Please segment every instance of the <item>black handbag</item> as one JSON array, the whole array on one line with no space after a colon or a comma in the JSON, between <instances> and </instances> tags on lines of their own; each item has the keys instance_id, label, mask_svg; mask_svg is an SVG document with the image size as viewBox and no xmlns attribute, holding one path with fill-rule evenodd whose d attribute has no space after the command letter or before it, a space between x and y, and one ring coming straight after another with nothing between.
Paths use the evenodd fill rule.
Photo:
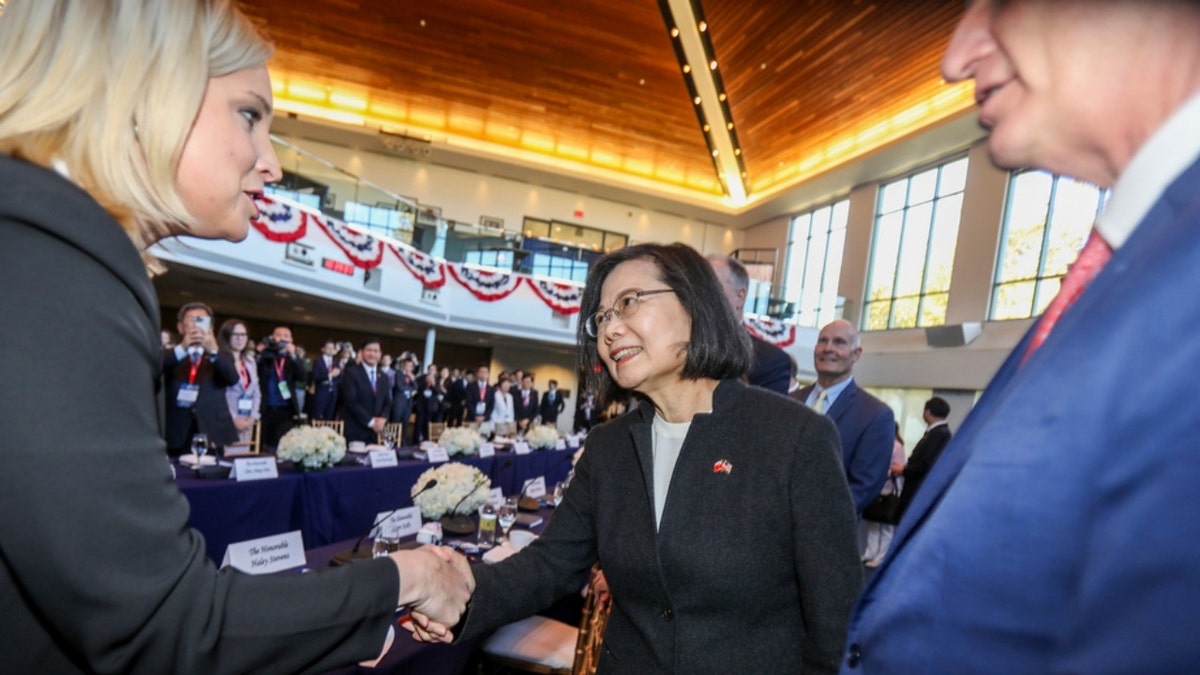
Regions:
<instances>
[{"instance_id":1,"label":"black handbag","mask_svg":"<svg viewBox=\"0 0 1200 675\"><path fill-rule=\"evenodd\" d=\"M864 519L885 524L897 524L900 517L899 491L894 477L890 477L893 487L893 494L880 494L865 508L862 515Z\"/></svg>"}]
</instances>

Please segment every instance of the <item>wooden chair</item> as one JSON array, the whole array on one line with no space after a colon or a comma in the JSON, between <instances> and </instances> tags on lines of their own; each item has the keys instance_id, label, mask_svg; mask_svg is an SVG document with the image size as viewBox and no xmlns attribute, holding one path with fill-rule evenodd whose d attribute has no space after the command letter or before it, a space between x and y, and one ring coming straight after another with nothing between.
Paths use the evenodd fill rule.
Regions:
<instances>
[{"instance_id":1,"label":"wooden chair","mask_svg":"<svg viewBox=\"0 0 1200 675\"><path fill-rule=\"evenodd\" d=\"M385 424L384 428L378 435L378 442L383 445L389 436L394 439L398 446L403 444L402 432L404 423L396 422Z\"/></svg>"},{"instance_id":2,"label":"wooden chair","mask_svg":"<svg viewBox=\"0 0 1200 675\"><path fill-rule=\"evenodd\" d=\"M508 438L516 437L516 422L503 422L494 424L494 430L496 435Z\"/></svg>"},{"instance_id":3,"label":"wooden chair","mask_svg":"<svg viewBox=\"0 0 1200 675\"><path fill-rule=\"evenodd\" d=\"M584 607L579 627L574 627L560 621L540 616L534 616L502 626L484 644L482 648L484 662L491 662L503 668L542 675L593 675L598 663L604 628L612 609L611 597L603 603L595 589L598 566L594 566L585 595Z\"/></svg>"},{"instance_id":4,"label":"wooden chair","mask_svg":"<svg viewBox=\"0 0 1200 675\"><path fill-rule=\"evenodd\" d=\"M436 442L440 437L446 428L446 424L439 422L429 422L429 432L428 436L429 440Z\"/></svg>"},{"instance_id":5,"label":"wooden chair","mask_svg":"<svg viewBox=\"0 0 1200 675\"><path fill-rule=\"evenodd\" d=\"M241 441L229 445L224 448L224 457L233 457L259 455L261 451L261 421L256 421L251 429L251 438L247 441Z\"/></svg>"},{"instance_id":6,"label":"wooden chair","mask_svg":"<svg viewBox=\"0 0 1200 675\"><path fill-rule=\"evenodd\" d=\"M340 435L344 435L344 421L340 420L310 420L310 425L316 427L327 427L331 428Z\"/></svg>"}]
</instances>

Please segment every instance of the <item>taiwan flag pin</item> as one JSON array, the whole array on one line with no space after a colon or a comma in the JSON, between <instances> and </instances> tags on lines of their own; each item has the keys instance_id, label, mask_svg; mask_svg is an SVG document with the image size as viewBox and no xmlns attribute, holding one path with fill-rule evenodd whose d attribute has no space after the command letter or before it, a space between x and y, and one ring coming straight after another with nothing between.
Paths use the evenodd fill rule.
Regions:
<instances>
[{"instance_id":1,"label":"taiwan flag pin","mask_svg":"<svg viewBox=\"0 0 1200 675\"><path fill-rule=\"evenodd\" d=\"M719 473L730 474L732 469L732 465L727 459L721 459L714 463L713 469L713 473Z\"/></svg>"}]
</instances>

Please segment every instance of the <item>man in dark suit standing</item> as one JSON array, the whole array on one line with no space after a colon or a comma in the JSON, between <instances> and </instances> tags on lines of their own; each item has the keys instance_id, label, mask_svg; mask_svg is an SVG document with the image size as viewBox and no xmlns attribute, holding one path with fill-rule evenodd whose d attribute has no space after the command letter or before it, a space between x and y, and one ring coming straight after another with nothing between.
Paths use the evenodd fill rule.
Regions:
<instances>
[{"instance_id":1,"label":"man in dark suit standing","mask_svg":"<svg viewBox=\"0 0 1200 675\"><path fill-rule=\"evenodd\" d=\"M814 365L817 376L817 383L801 389L795 395L809 407L830 417L838 427L842 448L843 465L858 514L879 494L889 474L895 432L894 413L886 404L857 386L853 378L853 367L862 354L857 328L845 320L835 320L821 329L814 350Z\"/></svg>"},{"instance_id":2,"label":"man in dark suit standing","mask_svg":"<svg viewBox=\"0 0 1200 675\"><path fill-rule=\"evenodd\" d=\"M522 374L520 390L514 393L514 418L520 430L527 430L539 411L539 394L533 387L534 376L530 374Z\"/></svg>"},{"instance_id":3,"label":"man in dark suit standing","mask_svg":"<svg viewBox=\"0 0 1200 675\"><path fill-rule=\"evenodd\" d=\"M410 353L401 354L392 388L392 400L389 420L394 423L402 423L400 438L398 442L402 445L407 444L412 425L411 420L413 409L413 400L417 387L417 382L414 375L415 363L415 356Z\"/></svg>"},{"instance_id":4,"label":"man in dark suit standing","mask_svg":"<svg viewBox=\"0 0 1200 675\"><path fill-rule=\"evenodd\" d=\"M791 359L782 349L751 334L755 355L754 365L747 377L749 383L787 396L791 375ZM744 265L733 256L712 255L707 258L721 285L730 304L739 318L742 317L749 287L749 275Z\"/></svg>"},{"instance_id":5,"label":"man in dark suit standing","mask_svg":"<svg viewBox=\"0 0 1200 675\"><path fill-rule=\"evenodd\" d=\"M445 395L445 401L448 406L446 417L447 427L456 427L462 424L464 412L464 404L467 380L460 369L453 367L448 382L444 383ZM474 377L469 373L468 377Z\"/></svg>"},{"instance_id":6,"label":"man in dark suit standing","mask_svg":"<svg viewBox=\"0 0 1200 675\"><path fill-rule=\"evenodd\" d=\"M295 349L290 328L286 326L277 326L266 341L265 348L260 352L259 369L259 381L262 392L261 419L261 444L268 448L275 448L280 438L293 427L295 417L299 410L295 393L302 367L295 356Z\"/></svg>"},{"instance_id":7,"label":"man in dark suit standing","mask_svg":"<svg viewBox=\"0 0 1200 675\"><path fill-rule=\"evenodd\" d=\"M560 391L558 389L558 381L551 379L548 383L548 389L542 397L539 407L539 413L542 424L556 426L559 414L565 409L565 402Z\"/></svg>"},{"instance_id":8,"label":"man in dark suit standing","mask_svg":"<svg viewBox=\"0 0 1200 675\"><path fill-rule=\"evenodd\" d=\"M343 376L340 393L344 423L344 434L348 442L359 441L366 443L376 443L389 417L392 400L392 383L385 372L378 366L382 356L381 342L376 338L368 338L361 343L359 351L361 363L348 366Z\"/></svg>"},{"instance_id":9,"label":"man in dark suit standing","mask_svg":"<svg viewBox=\"0 0 1200 675\"><path fill-rule=\"evenodd\" d=\"M475 376L475 382L465 385L464 406L466 411L465 419L472 422L481 423L489 420L494 406L494 398L495 392L494 388L488 385L489 369L486 365L478 366Z\"/></svg>"},{"instance_id":10,"label":"man in dark suit standing","mask_svg":"<svg viewBox=\"0 0 1200 675\"><path fill-rule=\"evenodd\" d=\"M313 360L312 367L309 377L309 385L312 390L312 394L310 406L310 417L315 420L333 420L335 414L338 390L342 373L340 365L333 360L336 353L336 346L333 340L326 340L323 345L319 356Z\"/></svg>"},{"instance_id":11,"label":"man in dark suit standing","mask_svg":"<svg viewBox=\"0 0 1200 675\"><path fill-rule=\"evenodd\" d=\"M237 441L238 437L225 397L225 388L237 382L238 378L235 365L231 359L220 354L212 329L212 310L204 303L192 302L181 307L177 315L177 329L181 336L180 344L162 351L162 373L167 404L165 433L169 455L176 456L188 452L191 438L197 433L204 433L211 445L220 448Z\"/></svg>"},{"instance_id":12,"label":"man in dark suit standing","mask_svg":"<svg viewBox=\"0 0 1200 675\"><path fill-rule=\"evenodd\" d=\"M915 447L901 473L904 479L903 486L899 500L899 507L901 516L916 495L929 472L951 438L952 434L946 420L950 413L950 405L941 397L933 397L925 403L922 416L927 425L927 430Z\"/></svg>"}]
</instances>

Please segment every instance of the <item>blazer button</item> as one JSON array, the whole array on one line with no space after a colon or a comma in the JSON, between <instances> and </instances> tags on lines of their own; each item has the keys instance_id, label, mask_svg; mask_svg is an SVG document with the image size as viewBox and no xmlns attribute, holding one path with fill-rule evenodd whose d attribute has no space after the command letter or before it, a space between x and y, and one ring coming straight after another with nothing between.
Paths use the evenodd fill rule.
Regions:
<instances>
[{"instance_id":1,"label":"blazer button","mask_svg":"<svg viewBox=\"0 0 1200 675\"><path fill-rule=\"evenodd\" d=\"M862 655L860 647L857 643L850 645L848 650L847 665L851 668L856 668L861 661Z\"/></svg>"},{"instance_id":2,"label":"blazer button","mask_svg":"<svg viewBox=\"0 0 1200 675\"><path fill-rule=\"evenodd\" d=\"M664 608L661 613L663 619L668 622L672 621L673 617L673 611L669 608Z\"/></svg>"}]
</instances>

